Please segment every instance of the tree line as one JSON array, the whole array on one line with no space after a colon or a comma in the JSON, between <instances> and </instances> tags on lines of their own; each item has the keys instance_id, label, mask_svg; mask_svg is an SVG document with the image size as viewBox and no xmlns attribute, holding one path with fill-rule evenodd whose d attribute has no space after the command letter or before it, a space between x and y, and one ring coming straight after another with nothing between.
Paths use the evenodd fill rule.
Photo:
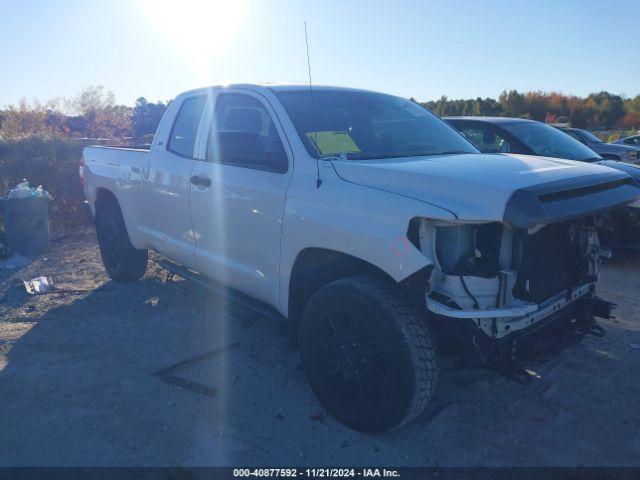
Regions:
<instances>
[{"instance_id":1,"label":"tree line","mask_svg":"<svg viewBox=\"0 0 640 480\"><path fill-rule=\"evenodd\" d=\"M34 136L43 136L63 138L117 139L141 136L154 133L170 101L153 103L148 101L143 97L138 98L133 107L116 104L113 93L105 90L102 86L86 87L78 96L70 99L54 99L43 104L37 101L29 102L22 98L17 105L12 105L0 111L0 139L13 139Z\"/></svg>"},{"instance_id":2,"label":"tree line","mask_svg":"<svg viewBox=\"0 0 640 480\"><path fill-rule=\"evenodd\" d=\"M138 98L133 107L116 104L114 94L99 86L85 88L77 97L65 100L56 99L45 103L21 101L0 111L0 139L13 139L37 135L64 138L119 139L153 134L170 102L149 102L143 97ZM515 90L502 92L498 98L450 99L445 96L422 104L440 116L474 115L521 117L552 123L569 123L573 126L595 130L623 130L640 129L640 94L633 98L627 98L604 91L581 97L554 92L548 93L537 91L521 93Z\"/></svg>"},{"instance_id":3,"label":"tree line","mask_svg":"<svg viewBox=\"0 0 640 480\"><path fill-rule=\"evenodd\" d=\"M627 130L640 128L640 94L631 99L604 91L589 94L586 98L554 92L548 93L537 91L521 93L515 90L502 92L498 99L484 98L451 100L444 96L438 100L421 103L435 113L442 116L459 116L463 115L500 116L527 118L550 123L569 123L573 126L593 130Z\"/></svg>"}]
</instances>

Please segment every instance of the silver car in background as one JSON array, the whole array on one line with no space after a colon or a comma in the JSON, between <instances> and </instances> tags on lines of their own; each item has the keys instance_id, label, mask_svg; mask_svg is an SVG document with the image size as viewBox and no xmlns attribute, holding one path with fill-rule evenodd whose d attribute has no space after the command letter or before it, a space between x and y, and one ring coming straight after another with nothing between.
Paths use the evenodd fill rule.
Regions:
<instances>
[{"instance_id":1,"label":"silver car in background","mask_svg":"<svg viewBox=\"0 0 640 480\"><path fill-rule=\"evenodd\" d=\"M616 160L632 163L638 163L640 152L640 145L634 146L625 144L613 143L605 143L592 133L586 130L582 129L566 127L556 127L573 137L597 153L605 159Z\"/></svg>"},{"instance_id":2,"label":"silver car in background","mask_svg":"<svg viewBox=\"0 0 640 480\"><path fill-rule=\"evenodd\" d=\"M640 134L623 138L610 143L613 144L620 144L640 148Z\"/></svg>"}]
</instances>

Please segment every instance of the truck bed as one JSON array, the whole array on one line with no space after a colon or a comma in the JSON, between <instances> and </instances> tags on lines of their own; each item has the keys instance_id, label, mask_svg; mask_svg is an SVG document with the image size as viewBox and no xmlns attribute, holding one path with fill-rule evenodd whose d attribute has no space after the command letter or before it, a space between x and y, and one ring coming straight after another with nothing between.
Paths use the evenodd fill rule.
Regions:
<instances>
[{"instance_id":1,"label":"truck bed","mask_svg":"<svg viewBox=\"0 0 640 480\"><path fill-rule=\"evenodd\" d=\"M125 222L131 229L135 228L135 217L132 208L139 202L140 186L143 180L143 173L148 165L149 156L149 149L94 146L96 147L85 147L83 151L83 169L85 197L92 213L95 214L95 203L101 190L112 192L116 197L122 211Z\"/></svg>"},{"instance_id":2,"label":"truck bed","mask_svg":"<svg viewBox=\"0 0 640 480\"><path fill-rule=\"evenodd\" d=\"M91 146L83 148L83 156L85 164L89 162L101 163L110 165L129 166L135 166L140 167L142 163L146 162L148 158L149 149L140 147L119 147L97 146Z\"/></svg>"}]
</instances>

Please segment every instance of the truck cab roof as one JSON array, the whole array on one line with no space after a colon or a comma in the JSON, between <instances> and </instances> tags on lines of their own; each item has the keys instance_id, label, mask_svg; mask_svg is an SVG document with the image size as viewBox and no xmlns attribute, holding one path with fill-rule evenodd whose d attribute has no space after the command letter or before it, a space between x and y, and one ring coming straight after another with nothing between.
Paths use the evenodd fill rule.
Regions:
<instances>
[{"instance_id":1,"label":"truck cab roof","mask_svg":"<svg viewBox=\"0 0 640 480\"><path fill-rule=\"evenodd\" d=\"M180 93L178 97L195 94L202 93L209 91L231 89L237 88L258 91L270 90L274 92L289 91L308 91L310 87L308 83L297 83L293 82L287 83L266 83L237 83L222 85L215 85L193 89ZM313 85L313 91L344 91L365 92L378 93L371 90L347 87L324 85Z\"/></svg>"}]
</instances>

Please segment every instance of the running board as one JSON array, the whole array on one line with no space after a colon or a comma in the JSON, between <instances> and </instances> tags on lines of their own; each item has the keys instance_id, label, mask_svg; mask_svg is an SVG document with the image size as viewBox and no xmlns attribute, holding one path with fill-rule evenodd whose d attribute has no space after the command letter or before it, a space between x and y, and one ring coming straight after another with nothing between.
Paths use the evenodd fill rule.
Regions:
<instances>
[{"instance_id":1,"label":"running board","mask_svg":"<svg viewBox=\"0 0 640 480\"><path fill-rule=\"evenodd\" d=\"M279 312L272 307L247 295L230 288L222 285L182 266L176 264L167 260L160 260L157 265L171 273L167 278L168 281L173 275L177 275L206 289L213 294L230 301L234 304L255 314L275 322L285 322L286 320Z\"/></svg>"}]
</instances>

